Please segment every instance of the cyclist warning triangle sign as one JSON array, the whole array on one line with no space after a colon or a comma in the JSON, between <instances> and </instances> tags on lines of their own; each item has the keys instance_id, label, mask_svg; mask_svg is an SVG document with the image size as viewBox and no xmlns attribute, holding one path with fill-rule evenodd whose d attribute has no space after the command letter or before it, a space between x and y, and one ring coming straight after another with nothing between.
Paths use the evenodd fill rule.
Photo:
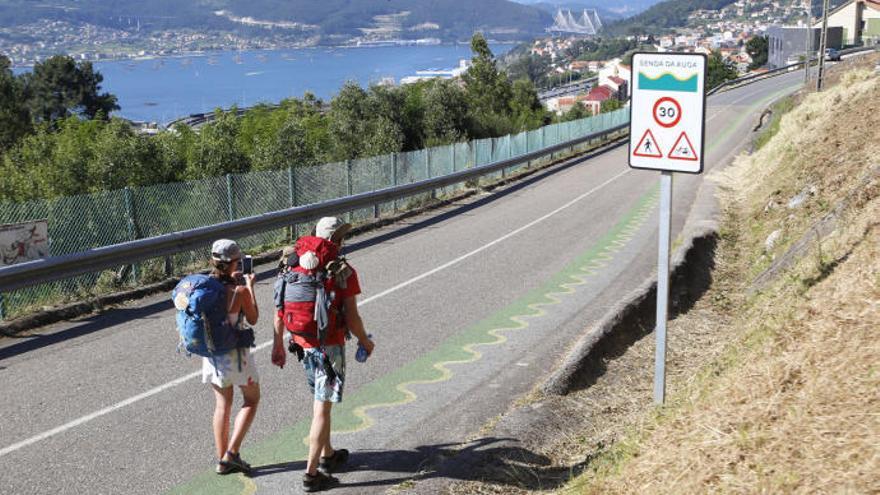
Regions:
<instances>
[{"instance_id":1,"label":"cyclist warning triangle sign","mask_svg":"<svg viewBox=\"0 0 880 495\"><path fill-rule=\"evenodd\" d=\"M663 155L655 138L649 128L643 136L634 150L632 155L643 157L658 158L662 158Z\"/></svg>"},{"instance_id":2,"label":"cyclist warning triangle sign","mask_svg":"<svg viewBox=\"0 0 880 495\"><path fill-rule=\"evenodd\" d=\"M668 158L672 159L694 161L698 161L698 157L690 140L685 132L682 132L680 136L673 147L670 151Z\"/></svg>"}]
</instances>

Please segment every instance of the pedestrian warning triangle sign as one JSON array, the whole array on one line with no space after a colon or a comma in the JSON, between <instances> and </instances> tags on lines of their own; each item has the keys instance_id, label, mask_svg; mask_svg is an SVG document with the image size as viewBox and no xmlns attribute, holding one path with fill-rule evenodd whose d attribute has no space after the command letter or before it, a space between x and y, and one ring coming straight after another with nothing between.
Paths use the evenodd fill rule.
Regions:
<instances>
[{"instance_id":1,"label":"pedestrian warning triangle sign","mask_svg":"<svg viewBox=\"0 0 880 495\"><path fill-rule=\"evenodd\" d=\"M655 158L662 158L663 154L654 136L648 128L643 136L634 150L633 155L635 156Z\"/></svg>"},{"instance_id":2,"label":"pedestrian warning triangle sign","mask_svg":"<svg viewBox=\"0 0 880 495\"><path fill-rule=\"evenodd\" d=\"M669 153L668 158L679 160L698 161L698 157L690 140L684 131L683 131Z\"/></svg>"}]
</instances>

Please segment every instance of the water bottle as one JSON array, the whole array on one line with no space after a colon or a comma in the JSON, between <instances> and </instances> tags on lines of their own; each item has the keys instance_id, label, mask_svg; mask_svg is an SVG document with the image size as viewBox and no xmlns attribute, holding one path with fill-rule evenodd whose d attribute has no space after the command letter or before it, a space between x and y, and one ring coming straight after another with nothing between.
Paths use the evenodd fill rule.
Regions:
<instances>
[{"instance_id":1,"label":"water bottle","mask_svg":"<svg viewBox=\"0 0 880 495\"><path fill-rule=\"evenodd\" d=\"M359 341L355 357L356 361L363 363L367 360L368 354L366 349ZM372 340L372 334L367 334L368 339Z\"/></svg>"}]
</instances>

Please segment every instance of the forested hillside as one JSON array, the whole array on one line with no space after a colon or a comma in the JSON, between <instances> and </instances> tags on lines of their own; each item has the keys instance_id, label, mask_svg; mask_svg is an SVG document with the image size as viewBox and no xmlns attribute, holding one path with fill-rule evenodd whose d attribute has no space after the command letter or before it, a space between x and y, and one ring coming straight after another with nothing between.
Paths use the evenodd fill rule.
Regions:
<instances>
[{"instance_id":1,"label":"forested hillside","mask_svg":"<svg viewBox=\"0 0 880 495\"><path fill-rule=\"evenodd\" d=\"M247 18L276 24L275 29L312 35L360 35L364 29L396 28L402 38L415 38L429 36L445 39L468 39L475 30L500 33L537 34L552 23L551 15L543 10L506 0L484 0L472 2L457 0L324 0L320 2L312 0L196 0L192 1L158 0L141 1L129 0L57 0L51 3L40 3L24 0L1 0L0 5L0 27L10 27L45 19L84 23L113 28L128 28L139 23L141 31L159 31L179 28L230 30L269 31L270 25L257 26L244 24L236 19Z\"/></svg>"},{"instance_id":2,"label":"forested hillside","mask_svg":"<svg viewBox=\"0 0 880 495\"><path fill-rule=\"evenodd\" d=\"M696 10L716 10L734 2L736 0L668 0L657 4L637 15L606 26L607 32L611 34L625 35L632 34L659 34L671 28L684 26L690 13Z\"/></svg>"}]
</instances>

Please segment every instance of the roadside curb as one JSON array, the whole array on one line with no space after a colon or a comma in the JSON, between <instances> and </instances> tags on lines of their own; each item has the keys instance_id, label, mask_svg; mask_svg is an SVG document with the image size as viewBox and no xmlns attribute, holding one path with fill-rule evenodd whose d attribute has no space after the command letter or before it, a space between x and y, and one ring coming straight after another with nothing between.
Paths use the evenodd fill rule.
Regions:
<instances>
[{"instance_id":1,"label":"roadside curb","mask_svg":"<svg viewBox=\"0 0 880 495\"><path fill-rule=\"evenodd\" d=\"M102 311L111 307L173 289L179 281L180 277L174 277L140 287L91 298L87 300L49 308L16 318L0 322L0 336L11 336L47 325L73 319ZM488 184L476 186L459 192L452 196L437 200L410 210L404 211L391 216L375 219L355 227L349 233L353 236L361 235L400 221L442 208L485 191L492 191L542 172L548 171L572 161L604 153L626 142L628 135L622 132L605 142L598 142L591 148L573 155L554 159L542 166L526 169ZM254 256L254 265L262 265L276 262L281 254L281 248ZM207 269L200 272L207 273Z\"/></svg>"}]
</instances>

